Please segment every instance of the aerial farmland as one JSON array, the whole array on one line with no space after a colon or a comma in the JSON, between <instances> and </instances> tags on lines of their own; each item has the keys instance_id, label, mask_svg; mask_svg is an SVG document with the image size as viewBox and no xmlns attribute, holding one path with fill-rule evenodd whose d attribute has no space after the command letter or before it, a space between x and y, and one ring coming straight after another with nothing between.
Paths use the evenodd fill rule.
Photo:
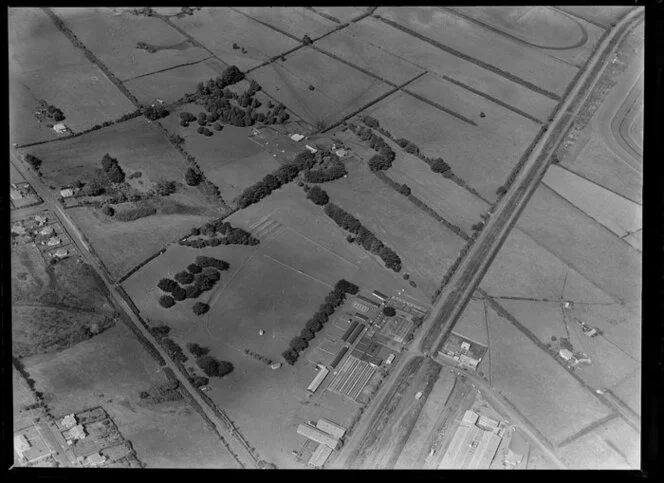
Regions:
<instances>
[{"instance_id":1,"label":"aerial farmland","mask_svg":"<svg viewBox=\"0 0 664 483\"><path fill-rule=\"evenodd\" d=\"M18 466L47 466L251 469L541 469L638 468L640 431L643 120L643 9L639 7L94 7L9 9L10 160L12 212L12 345L15 411L15 458ZM131 457L111 457L80 417L90 411L104 411L131 448ZM25 203L28 191L39 203Z\"/></svg>"}]
</instances>

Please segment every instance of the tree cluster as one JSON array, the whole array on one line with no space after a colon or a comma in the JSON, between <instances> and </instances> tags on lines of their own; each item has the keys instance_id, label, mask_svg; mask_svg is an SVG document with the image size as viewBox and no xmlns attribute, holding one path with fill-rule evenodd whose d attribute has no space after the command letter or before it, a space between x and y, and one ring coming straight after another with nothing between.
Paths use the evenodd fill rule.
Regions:
<instances>
[{"instance_id":1,"label":"tree cluster","mask_svg":"<svg viewBox=\"0 0 664 483\"><path fill-rule=\"evenodd\" d=\"M160 196L168 196L171 194L175 193L176 189L176 185L175 181L168 181L164 179L160 179L155 186L155 193Z\"/></svg>"},{"instance_id":2,"label":"tree cluster","mask_svg":"<svg viewBox=\"0 0 664 483\"><path fill-rule=\"evenodd\" d=\"M401 271L401 259L392 249L386 246L367 229L363 226L359 220L338 206L333 203L328 203L324 209L325 213L338 225L344 229L358 236L354 241L361 245L366 250L378 255L384 262L386 266L396 272Z\"/></svg>"},{"instance_id":3,"label":"tree cluster","mask_svg":"<svg viewBox=\"0 0 664 483\"><path fill-rule=\"evenodd\" d=\"M173 340L167 337L160 339L160 341L170 358L182 363L186 362L188 359L181 347Z\"/></svg>"},{"instance_id":4,"label":"tree cluster","mask_svg":"<svg viewBox=\"0 0 664 483\"><path fill-rule=\"evenodd\" d=\"M196 302L193 306L192 311L193 309L194 314L199 315L199 316L208 312L210 308L208 304L201 302Z\"/></svg>"},{"instance_id":5,"label":"tree cluster","mask_svg":"<svg viewBox=\"0 0 664 483\"><path fill-rule=\"evenodd\" d=\"M451 168L443 159L439 157L430 161L429 164L432 171L436 173L444 173L451 170Z\"/></svg>"},{"instance_id":6,"label":"tree cluster","mask_svg":"<svg viewBox=\"0 0 664 483\"><path fill-rule=\"evenodd\" d=\"M164 292L170 293L170 295L162 295L159 299L160 305L165 308L169 308L173 306L176 301L181 301L189 298L194 299L200 296L203 292L211 290L221 277L219 272L227 270L229 266L228 262L211 257L201 256L196 258L196 263L188 265L187 270L179 272L174 276L175 280L167 278L163 278L157 283L157 287ZM201 315L209 310L208 304L196 303L193 308L195 315ZM184 289L180 284L187 285Z\"/></svg>"},{"instance_id":7,"label":"tree cluster","mask_svg":"<svg viewBox=\"0 0 664 483\"><path fill-rule=\"evenodd\" d=\"M190 186L197 186L202 180L202 174L198 171L190 167L186 172L185 175L185 182Z\"/></svg>"},{"instance_id":8,"label":"tree cluster","mask_svg":"<svg viewBox=\"0 0 664 483\"><path fill-rule=\"evenodd\" d=\"M285 350L282 355L288 364L292 365L297 361L300 352L304 351L308 346L309 341L313 339L318 331L320 331L338 306L342 304L347 293L356 294L360 288L344 279L340 279L335 285L332 291L326 297L324 303L320 305L319 309L306 323L299 336L294 337L289 344L289 349Z\"/></svg>"},{"instance_id":9,"label":"tree cluster","mask_svg":"<svg viewBox=\"0 0 664 483\"><path fill-rule=\"evenodd\" d=\"M401 138L394 141L407 152L414 155L418 155L420 151L418 146L416 145L412 142L404 138Z\"/></svg>"},{"instance_id":10,"label":"tree cluster","mask_svg":"<svg viewBox=\"0 0 664 483\"><path fill-rule=\"evenodd\" d=\"M311 183L323 183L335 180L341 178L347 174L347 171L343 163L337 161L329 167L325 169L309 170L304 171L304 180Z\"/></svg>"},{"instance_id":11,"label":"tree cluster","mask_svg":"<svg viewBox=\"0 0 664 483\"><path fill-rule=\"evenodd\" d=\"M249 356L255 359L268 365L270 365L274 362L272 360L266 357L247 349L245 349L244 353Z\"/></svg>"},{"instance_id":12,"label":"tree cluster","mask_svg":"<svg viewBox=\"0 0 664 483\"><path fill-rule=\"evenodd\" d=\"M379 154L372 157L369 162L369 165L372 170L388 170L392 163L397 156L390 146L386 143L382 137L373 132L369 127L357 126L355 132L360 139L368 143L371 148Z\"/></svg>"},{"instance_id":13,"label":"tree cluster","mask_svg":"<svg viewBox=\"0 0 664 483\"><path fill-rule=\"evenodd\" d=\"M361 118L362 122L367 126L374 129L378 129L380 126L378 120L370 116L366 115Z\"/></svg>"},{"instance_id":14,"label":"tree cluster","mask_svg":"<svg viewBox=\"0 0 664 483\"><path fill-rule=\"evenodd\" d=\"M181 241L179 243L180 245L187 246L194 248L203 248L207 246L230 245L245 245L254 246L261 242L244 229L232 227L231 223L223 221L223 218L218 220L207 223L200 228L193 228L191 235L194 236L203 235L213 238L207 239L201 239ZM215 238L216 233L223 235L223 238Z\"/></svg>"},{"instance_id":15,"label":"tree cluster","mask_svg":"<svg viewBox=\"0 0 664 483\"><path fill-rule=\"evenodd\" d=\"M220 271L224 271L229 269L229 265L226 261L214 258L215 257L201 256L197 256L195 260L196 265L204 269L204 268L211 267L216 269Z\"/></svg>"},{"instance_id":16,"label":"tree cluster","mask_svg":"<svg viewBox=\"0 0 664 483\"><path fill-rule=\"evenodd\" d=\"M325 206L329 201L329 196L324 190L317 186L313 186L307 194L307 198L315 203L315 204Z\"/></svg>"},{"instance_id":17,"label":"tree cluster","mask_svg":"<svg viewBox=\"0 0 664 483\"><path fill-rule=\"evenodd\" d=\"M150 328L150 331L154 337L160 338L168 336L170 332L171 328L169 326L163 325L159 325L161 326L157 326Z\"/></svg>"},{"instance_id":18,"label":"tree cluster","mask_svg":"<svg viewBox=\"0 0 664 483\"><path fill-rule=\"evenodd\" d=\"M38 170L42 163L42 160L31 154L26 154L25 159L26 162L31 165L33 169Z\"/></svg>"},{"instance_id":19,"label":"tree cluster","mask_svg":"<svg viewBox=\"0 0 664 483\"><path fill-rule=\"evenodd\" d=\"M191 284L194 280L194 275L188 271L183 271L176 273L174 277L177 282L182 285L184 285Z\"/></svg>"},{"instance_id":20,"label":"tree cluster","mask_svg":"<svg viewBox=\"0 0 664 483\"><path fill-rule=\"evenodd\" d=\"M156 207L149 205L139 206L129 210L118 212L114 215L117 220L125 222L132 221L145 217L149 216L154 215L157 211Z\"/></svg>"},{"instance_id":21,"label":"tree cluster","mask_svg":"<svg viewBox=\"0 0 664 483\"><path fill-rule=\"evenodd\" d=\"M164 105L160 104L145 106L143 109L143 113L146 118L152 121L168 116L169 112Z\"/></svg>"},{"instance_id":22,"label":"tree cluster","mask_svg":"<svg viewBox=\"0 0 664 483\"><path fill-rule=\"evenodd\" d=\"M199 388L203 386L205 386L209 383L209 379L207 377L201 376L191 376L190 378L189 376L189 381L194 387Z\"/></svg>"},{"instance_id":23,"label":"tree cluster","mask_svg":"<svg viewBox=\"0 0 664 483\"><path fill-rule=\"evenodd\" d=\"M402 184L398 187L398 192L405 196L410 196L411 192L411 190L410 188L406 183Z\"/></svg>"},{"instance_id":24,"label":"tree cluster","mask_svg":"<svg viewBox=\"0 0 664 483\"><path fill-rule=\"evenodd\" d=\"M103 171L105 172L110 182L115 183L120 183L124 181L125 177L124 173L120 167L117 159L113 158L107 153L103 157L101 162Z\"/></svg>"},{"instance_id":25,"label":"tree cluster","mask_svg":"<svg viewBox=\"0 0 664 483\"><path fill-rule=\"evenodd\" d=\"M229 361L221 361L209 355L204 355L197 358L196 363L201 370L209 377L222 377L232 372L234 367Z\"/></svg>"},{"instance_id":26,"label":"tree cluster","mask_svg":"<svg viewBox=\"0 0 664 483\"><path fill-rule=\"evenodd\" d=\"M392 317L396 315L396 311L395 308L387 306L385 307L384 307L382 312L384 316L388 317Z\"/></svg>"}]
</instances>

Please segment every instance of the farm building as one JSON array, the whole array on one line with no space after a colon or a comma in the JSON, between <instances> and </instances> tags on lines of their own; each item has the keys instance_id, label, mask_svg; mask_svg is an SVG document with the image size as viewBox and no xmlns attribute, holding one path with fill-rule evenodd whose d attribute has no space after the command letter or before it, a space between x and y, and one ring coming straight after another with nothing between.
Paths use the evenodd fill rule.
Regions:
<instances>
[{"instance_id":1,"label":"farm building","mask_svg":"<svg viewBox=\"0 0 664 483\"><path fill-rule=\"evenodd\" d=\"M68 188L64 189L61 189L60 191L60 195L64 198L68 198L73 196L74 194L74 192L72 188Z\"/></svg>"},{"instance_id":2,"label":"farm building","mask_svg":"<svg viewBox=\"0 0 664 483\"><path fill-rule=\"evenodd\" d=\"M374 291L373 291L372 295L380 300L382 301L380 302L385 302L390 299L389 298L388 296L376 290Z\"/></svg>"},{"instance_id":3,"label":"farm building","mask_svg":"<svg viewBox=\"0 0 664 483\"><path fill-rule=\"evenodd\" d=\"M67 127L62 123L58 123L53 126L53 128L57 134L62 134L67 132Z\"/></svg>"},{"instance_id":4,"label":"farm building","mask_svg":"<svg viewBox=\"0 0 664 483\"><path fill-rule=\"evenodd\" d=\"M519 465L527 453L529 448L528 443L519 432L515 431L511 437L509 446L508 451L505 457L505 463L511 466L515 466Z\"/></svg>"},{"instance_id":5,"label":"farm building","mask_svg":"<svg viewBox=\"0 0 664 483\"><path fill-rule=\"evenodd\" d=\"M342 341L347 341L350 336L358 325L359 325L359 321L353 321L351 325L350 325L342 336Z\"/></svg>"},{"instance_id":6,"label":"farm building","mask_svg":"<svg viewBox=\"0 0 664 483\"><path fill-rule=\"evenodd\" d=\"M37 223L38 225L42 225L47 222L47 217L39 215L36 215L34 219Z\"/></svg>"},{"instance_id":7,"label":"farm building","mask_svg":"<svg viewBox=\"0 0 664 483\"><path fill-rule=\"evenodd\" d=\"M461 343L461 349L467 351L471 350L470 349L470 343L466 341L465 341Z\"/></svg>"},{"instance_id":8,"label":"farm building","mask_svg":"<svg viewBox=\"0 0 664 483\"><path fill-rule=\"evenodd\" d=\"M319 364L319 370L313 380L308 387L307 390L314 393L329 373L329 370L325 367Z\"/></svg>"},{"instance_id":9,"label":"farm building","mask_svg":"<svg viewBox=\"0 0 664 483\"><path fill-rule=\"evenodd\" d=\"M488 469L495 456L496 452L501 441L500 437L493 433L482 430L476 426L471 426L461 425L457 430L438 468L441 469Z\"/></svg>"},{"instance_id":10,"label":"farm building","mask_svg":"<svg viewBox=\"0 0 664 483\"><path fill-rule=\"evenodd\" d=\"M297 429L297 433L321 444L329 447L332 449L338 449L340 445L338 439L325 432L320 430L315 427L305 424L300 424Z\"/></svg>"},{"instance_id":11,"label":"farm building","mask_svg":"<svg viewBox=\"0 0 664 483\"><path fill-rule=\"evenodd\" d=\"M64 436L66 440L83 439L87 436L82 425L78 424L80 425L75 426L67 431L63 432L63 436Z\"/></svg>"},{"instance_id":12,"label":"farm building","mask_svg":"<svg viewBox=\"0 0 664 483\"><path fill-rule=\"evenodd\" d=\"M19 223L14 223L16 224L12 225L11 232L16 234L19 235L23 235L26 233L26 229Z\"/></svg>"},{"instance_id":13,"label":"farm building","mask_svg":"<svg viewBox=\"0 0 664 483\"><path fill-rule=\"evenodd\" d=\"M464 354L463 354L459 356L459 363L461 366L468 367L474 370L475 370L480 362L480 360L476 359Z\"/></svg>"},{"instance_id":14,"label":"farm building","mask_svg":"<svg viewBox=\"0 0 664 483\"><path fill-rule=\"evenodd\" d=\"M310 152L315 154L318 150L315 148L309 145L305 145L305 148L310 151Z\"/></svg>"},{"instance_id":15,"label":"farm building","mask_svg":"<svg viewBox=\"0 0 664 483\"><path fill-rule=\"evenodd\" d=\"M316 426L317 428L339 439L343 437L346 432L346 429L331 422L322 418L318 420Z\"/></svg>"},{"instance_id":16,"label":"farm building","mask_svg":"<svg viewBox=\"0 0 664 483\"><path fill-rule=\"evenodd\" d=\"M98 453L96 453L85 457L84 464L87 466L98 466L102 464L106 461L106 457Z\"/></svg>"},{"instance_id":17,"label":"farm building","mask_svg":"<svg viewBox=\"0 0 664 483\"><path fill-rule=\"evenodd\" d=\"M58 258L64 258L68 256L68 252L67 249L63 248L60 248L53 253L53 257Z\"/></svg>"},{"instance_id":18,"label":"farm building","mask_svg":"<svg viewBox=\"0 0 664 483\"><path fill-rule=\"evenodd\" d=\"M347 341L348 343L352 345L365 328L364 324L359 324L350 335Z\"/></svg>"},{"instance_id":19,"label":"farm building","mask_svg":"<svg viewBox=\"0 0 664 483\"><path fill-rule=\"evenodd\" d=\"M19 190L11 189L10 192L10 198L13 200L17 200L22 198L23 196L21 192Z\"/></svg>"},{"instance_id":20,"label":"farm building","mask_svg":"<svg viewBox=\"0 0 664 483\"><path fill-rule=\"evenodd\" d=\"M386 360L385 363L388 365L390 365L393 361L395 358L395 354L390 354Z\"/></svg>"},{"instance_id":21,"label":"farm building","mask_svg":"<svg viewBox=\"0 0 664 483\"><path fill-rule=\"evenodd\" d=\"M322 467L332 453L332 448L324 444L320 444L314 452L309 460L308 464L313 467L318 468Z\"/></svg>"},{"instance_id":22,"label":"farm building","mask_svg":"<svg viewBox=\"0 0 664 483\"><path fill-rule=\"evenodd\" d=\"M346 347L342 347L341 349L335 357L333 361L331 362L330 366L332 369L336 368L336 367L342 359L348 350L348 348Z\"/></svg>"},{"instance_id":23,"label":"farm building","mask_svg":"<svg viewBox=\"0 0 664 483\"><path fill-rule=\"evenodd\" d=\"M31 446L31 445L27 439L24 434L14 435L14 449L19 456L19 457L23 457L23 453L27 451Z\"/></svg>"},{"instance_id":24,"label":"farm building","mask_svg":"<svg viewBox=\"0 0 664 483\"><path fill-rule=\"evenodd\" d=\"M567 349L561 349L559 352L560 357L567 361L569 361L572 359L573 355L573 353Z\"/></svg>"},{"instance_id":25,"label":"farm building","mask_svg":"<svg viewBox=\"0 0 664 483\"><path fill-rule=\"evenodd\" d=\"M49 226L44 228L38 233L43 236L47 236L53 234L54 230L52 226Z\"/></svg>"},{"instance_id":26,"label":"farm building","mask_svg":"<svg viewBox=\"0 0 664 483\"><path fill-rule=\"evenodd\" d=\"M471 410L467 410L464 415L462 420L462 424L474 425L477 421L479 417L479 415Z\"/></svg>"},{"instance_id":27,"label":"farm building","mask_svg":"<svg viewBox=\"0 0 664 483\"><path fill-rule=\"evenodd\" d=\"M290 137L293 141L298 142L304 139L304 135L296 133L290 136Z\"/></svg>"},{"instance_id":28,"label":"farm building","mask_svg":"<svg viewBox=\"0 0 664 483\"><path fill-rule=\"evenodd\" d=\"M60 421L60 426L64 429L68 429L73 427L76 426L77 422L75 415L73 413L63 417Z\"/></svg>"},{"instance_id":29,"label":"farm building","mask_svg":"<svg viewBox=\"0 0 664 483\"><path fill-rule=\"evenodd\" d=\"M479 418L477 422L477 425L481 428L485 430L491 431L495 431L498 430L499 425L498 421L496 421L492 419L485 416L479 416Z\"/></svg>"},{"instance_id":30,"label":"farm building","mask_svg":"<svg viewBox=\"0 0 664 483\"><path fill-rule=\"evenodd\" d=\"M376 308L380 307L380 304L368 298L361 295L358 295L357 298L358 299L368 304L373 307L377 307Z\"/></svg>"},{"instance_id":31,"label":"farm building","mask_svg":"<svg viewBox=\"0 0 664 483\"><path fill-rule=\"evenodd\" d=\"M367 316L357 313L354 316L366 322L369 322L370 320Z\"/></svg>"},{"instance_id":32,"label":"farm building","mask_svg":"<svg viewBox=\"0 0 664 483\"><path fill-rule=\"evenodd\" d=\"M61 244L61 239L58 237L54 236L47 241L47 246L55 246Z\"/></svg>"}]
</instances>

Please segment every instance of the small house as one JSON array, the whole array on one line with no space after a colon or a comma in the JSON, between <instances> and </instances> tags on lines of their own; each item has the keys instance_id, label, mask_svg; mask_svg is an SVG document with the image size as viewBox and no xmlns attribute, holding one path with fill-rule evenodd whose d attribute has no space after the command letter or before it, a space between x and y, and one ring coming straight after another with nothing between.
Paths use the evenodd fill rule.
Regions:
<instances>
[{"instance_id":1,"label":"small house","mask_svg":"<svg viewBox=\"0 0 664 483\"><path fill-rule=\"evenodd\" d=\"M98 466L102 464L106 461L106 457L100 454L101 453L96 453L91 455L90 455L85 458L85 464L89 466Z\"/></svg>"},{"instance_id":2,"label":"small house","mask_svg":"<svg viewBox=\"0 0 664 483\"><path fill-rule=\"evenodd\" d=\"M26 229L19 223L15 223L17 224L12 225L11 232L18 235L22 235L26 234Z\"/></svg>"},{"instance_id":3,"label":"small house","mask_svg":"<svg viewBox=\"0 0 664 483\"><path fill-rule=\"evenodd\" d=\"M72 188L65 188L67 189L63 189L60 191L60 195L64 198L68 198L73 196L74 194L74 192Z\"/></svg>"},{"instance_id":4,"label":"small house","mask_svg":"<svg viewBox=\"0 0 664 483\"><path fill-rule=\"evenodd\" d=\"M53 128L57 134L62 134L67 132L67 127L62 123L58 123L53 126Z\"/></svg>"},{"instance_id":5,"label":"small house","mask_svg":"<svg viewBox=\"0 0 664 483\"><path fill-rule=\"evenodd\" d=\"M296 133L290 136L290 137L293 141L298 142L304 139L304 135Z\"/></svg>"},{"instance_id":6,"label":"small house","mask_svg":"<svg viewBox=\"0 0 664 483\"><path fill-rule=\"evenodd\" d=\"M75 426L67 431L63 432L63 437L64 436L66 440L72 440L85 439L86 435L85 431L82 425L78 424L80 425Z\"/></svg>"},{"instance_id":7,"label":"small house","mask_svg":"<svg viewBox=\"0 0 664 483\"><path fill-rule=\"evenodd\" d=\"M305 148L310 151L310 152L315 154L318 150L315 148L309 145L305 145Z\"/></svg>"},{"instance_id":8,"label":"small house","mask_svg":"<svg viewBox=\"0 0 664 483\"><path fill-rule=\"evenodd\" d=\"M55 236L54 236L47 241L47 246L56 246L60 244L61 244L61 240L59 237Z\"/></svg>"},{"instance_id":9,"label":"small house","mask_svg":"<svg viewBox=\"0 0 664 483\"><path fill-rule=\"evenodd\" d=\"M54 233L54 230L52 226L47 226L40 230L39 234L43 236L48 236Z\"/></svg>"},{"instance_id":10,"label":"small house","mask_svg":"<svg viewBox=\"0 0 664 483\"><path fill-rule=\"evenodd\" d=\"M560 357L566 361L570 361L572 359L573 355L573 353L567 349L561 349L559 352Z\"/></svg>"},{"instance_id":11,"label":"small house","mask_svg":"<svg viewBox=\"0 0 664 483\"><path fill-rule=\"evenodd\" d=\"M37 215L36 215L34 219L35 219L36 223L41 226L42 225L45 223L46 223L47 219L45 216Z\"/></svg>"},{"instance_id":12,"label":"small house","mask_svg":"<svg viewBox=\"0 0 664 483\"><path fill-rule=\"evenodd\" d=\"M77 422L76 418L73 413L68 415L67 415L60 420L60 424L62 428L67 429L71 428L75 426Z\"/></svg>"},{"instance_id":13,"label":"small house","mask_svg":"<svg viewBox=\"0 0 664 483\"><path fill-rule=\"evenodd\" d=\"M18 200L23 198L23 197L22 193L18 190L14 189L11 189L10 192L10 198L13 200Z\"/></svg>"},{"instance_id":14,"label":"small house","mask_svg":"<svg viewBox=\"0 0 664 483\"><path fill-rule=\"evenodd\" d=\"M63 259L61 258L65 258L68 256L68 252L67 249L63 248L61 248L59 249L53 253L53 257Z\"/></svg>"},{"instance_id":15,"label":"small house","mask_svg":"<svg viewBox=\"0 0 664 483\"><path fill-rule=\"evenodd\" d=\"M469 342L468 342L465 341L461 343L461 349L465 351L469 351L471 346Z\"/></svg>"},{"instance_id":16,"label":"small house","mask_svg":"<svg viewBox=\"0 0 664 483\"><path fill-rule=\"evenodd\" d=\"M480 360L474 358L464 354L465 355L455 356L455 361L458 356L459 365L463 366L468 367L474 370L476 369L479 364Z\"/></svg>"}]
</instances>

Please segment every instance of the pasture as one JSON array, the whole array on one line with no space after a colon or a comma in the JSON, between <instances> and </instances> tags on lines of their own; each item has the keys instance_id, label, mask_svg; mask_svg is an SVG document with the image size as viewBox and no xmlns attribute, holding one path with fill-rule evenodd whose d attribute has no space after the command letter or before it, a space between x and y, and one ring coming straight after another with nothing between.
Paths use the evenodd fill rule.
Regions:
<instances>
[{"instance_id":1,"label":"pasture","mask_svg":"<svg viewBox=\"0 0 664 483\"><path fill-rule=\"evenodd\" d=\"M553 165L547 171L543 179L543 183L595 220L621 238L632 232L642 229L641 210L640 206L577 175L558 166Z\"/></svg>"},{"instance_id":2,"label":"pasture","mask_svg":"<svg viewBox=\"0 0 664 483\"><path fill-rule=\"evenodd\" d=\"M40 123L34 114L36 108L40 99L35 96L28 87L19 80L13 75L9 75L9 139L12 144L28 144L34 142L43 141L57 138L58 136L53 129L47 126L47 123Z\"/></svg>"},{"instance_id":3,"label":"pasture","mask_svg":"<svg viewBox=\"0 0 664 483\"><path fill-rule=\"evenodd\" d=\"M453 327L453 332L459 336L487 347L489 343L488 339L485 303L481 300L473 298L469 301L461 315Z\"/></svg>"},{"instance_id":4,"label":"pasture","mask_svg":"<svg viewBox=\"0 0 664 483\"><path fill-rule=\"evenodd\" d=\"M415 65L408 60L397 56L372 43L365 42L352 34L352 30L346 28L326 36L316 43L316 48L335 55L356 66L397 85L401 85L423 73L424 69Z\"/></svg>"},{"instance_id":5,"label":"pasture","mask_svg":"<svg viewBox=\"0 0 664 483\"><path fill-rule=\"evenodd\" d=\"M342 23L350 22L357 18L366 13L367 9L366 7L351 7L347 6L341 7L325 7L317 6L312 8L316 11L335 18Z\"/></svg>"},{"instance_id":6,"label":"pasture","mask_svg":"<svg viewBox=\"0 0 664 483\"><path fill-rule=\"evenodd\" d=\"M605 5L603 6L561 6L556 8L569 13L577 17L600 24L606 27L610 27L611 24L616 22L635 7L629 6L611 6Z\"/></svg>"},{"instance_id":7,"label":"pasture","mask_svg":"<svg viewBox=\"0 0 664 483\"><path fill-rule=\"evenodd\" d=\"M570 374L515 327L489 307L488 312L490 351L492 374L490 379L495 387L548 439L555 444L574 434L588 425L610 414L610 409L600 403L596 397L577 382Z\"/></svg>"},{"instance_id":8,"label":"pasture","mask_svg":"<svg viewBox=\"0 0 664 483\"><path fill-rule=\"evenodd\" d=\"M596 470L600 469L609 470L625 470L634 469L625 458L621 455L595 430L585 435L558 449L557 453L561 459L569 469L582 470Z\"/></svg>"},{"instance_id":9,"label":"pasture","mask_svg":"<svg viewBox=\"0 0 664 483\"><path fill-rule=\"evenodd\" d=\"M377 39L381 39L379 47L426 70L451 79L501 102L505 103L542 121L546 121L555 106L556 102L513 81L445 51L418 38L401 31L375 18L367 17L343 30L357 39L358 43L375 44Z\"/></svg>"},{"instance_id":10,"label":"pasture","mask_svg":"<svg viewBox=\"0 0 664 483\"><path fill-rule=\"evenodd\" d=\"M559 339L567 336L563 315L562 302L550 302L514 299L504 298L496 301L502 306L539 339L542 344L550 344L557 347L557 342L552 341L552 337ZM574 322L570 321L568 327L572 331ZM543 353L541 357L547 357Z\"/></svg>"},{"instance_id":11,"label":"pasture","mask_svg":"<svg viewBox=\"0 0 664 483\"><path fill-rule=\"evenodd\" d=\"M641 456L640 445L641 441L640 432L636 431L621 418L617 418L600 427L597 432L609 442L615 446L625 457L626 460L631 464L633 468L640 468L640 454Z\"/></svg>"},{"instance_id":12,"label":"pasture","mask_svg":"<svg viewBox=\"0 0 664 483\"><path fill-rule=\"evenodd\" d=\"M482 289L495 298L512 297L545 301L571 300L575 302L586 303L610 304L615 301L599 287L572 268L521 230L516 228L511 231L481 282Z\"/></svg>"},{"instance_id":13,"label":"pasture","mask_svg":"<svg viewBox=\"0 0 664 483\"><path fill-rule=\"evenodd\" d=\"M622 381L610 390L637 414L641 415L641 403L642 381L642 375L640 370L633 373Z\"/></svg>"},{"instance_id":14,"label":"pasture","mask_svg":"<svg viewBox=\"0 0 664 483\"><path fill-rule=\"evenodd\" d=\"M169 403L148 407L139 405L139 393L154 384L165 382L166 378L157 363L150 357L131 332L121 323L111 329L91 339L59 353L31 357L23 361L27 370L36 382L37 390L44 392L54 414L63 415L102 405L116 423L121 434L132 443L139 459L149 467L211 467L236 468L237 464L218 439L217 435L206 427L201 417L184 402Z\"/></svg>"},{"instance_id":15,"label":"pasture","mask_svg":"<svg viewBox=\"0 0 664 483\"><path fill-rule=\"evenodd\" d=\"M39 8L11 8L9 12L9 64L10 76L25 86L35 99L43 99L61 109L65 116L65 124L75 131L81 131L107 120L113 120L135 109L134 105L110 82L99 68L88 60L80 49L76 48L57 28L51 19ZM36 105L31 107L32 112Z\"/></svg>"},{"instance_id":16,"label":"pasture","mask_svg":"<svg viewBox=\"0 0 664 483\"><path fill-rule=\"evenodd\" d=\"M156 97L167 103L171 103L180 99L186 94L196 92L198 82L217 77L222 73L226 66L214 58L210 58L199 63L177 67L168 70L139 77L124 82L124 84L138 99L143 104L154 104Z\"/></svg>"},{"instance_id":17,"label":"pasture","mask_svg":"<svg viewBox=\"0 0 664 483\"><path fill-rule=\"evenodd\" d=\"M357 218L386 245L392 248L403 261L402 273L409 273L412 278L425 293L431 296L449 267L453 264L465 242L450 230L438 223L402 195L386 185L372 174L365 163L356 160L347 163L348 176L324 185L324 189L328 192L331 201L337 204Z\"/></svg>"},{"instance_id":18,"label":"pasture","mask_svg":"<svg viewBox=\"0 0 664 483\"><path fill-rule=\"evenodd\" d=\"M559 96L563 94L577 71L575 67L548 56L542 52L525 46L520 43L484 28L449 12L433 7L414 7L406 9L395 7L380 7L376 13L381 17L387 19L466 55L497 68Z\"/></svg>"},{"instance_id":19,"label":"pasture","mask_svg":"<svg viewBox=\"0 0 664 483\"><path fill-rule=\"evenodd\" d=\"M540 186L535 192L516 225L534 240L563 260L581 274L611 296L624 303L637 302L640 298L641 259L640 254L624 241L617 238L605 228L545 186Z\"/></svg>"},{"instance_id":20,"label":"pasture","mask_svg":"<svg viewBox=\"0 0 664 483\"><path fill-rule=\"evenodd\" d=\"M170 132L182 136L185 140L184 149L194 157L208 179L218 187L224 200L229 201L234 198L249 186L260 180L267 174L277 169L280 165L275 158L266 153L262 146L250 138L251 128L225 125L222 131L214 131L213 136L207 137L196 132L198 123L193 123L186 127L180 126L179 112L189 112L196 115L200 112L204 111L203 107L193 104L187 104L180 107L167 118L160 122Z\"/></svg>"},{"instance_id":21,"label":"pasture","mask_svg":"<svg viewBox=\"0 0 664 483\"><path fill-rule=\"evenodd\" d=\"M499 30L510 36L519 40L533 48L539 48L551 56L563 61L579 67L583 66L590 56L604 30L586 21L568 14L563 11L544 6L538 6L500 7L454 7L449 9L460 13Z\"/></svg>"},{"instance_id":22,"label":"pasture","mask_svg":"<svg viewBox=\"0 0 664 483\"><path fill-rule=\"evenodd\" d=\"M524 137L519 141L498 135L484 126L506 122L502 119L479 118L480 110L471 119L478 125L473 125L468 122L405 93L401 92L390 96L362 112L373 117L396 138L404 137L417 145L422 153L431 158L442 157L451 167L454 173L475 189L485 198L491 201L496 199L496 191L506 180L537 131L537 125L529 121L529 126L520 122L510 129L522 128Z\"/></svg>"},{"instance_id":23,"label":"pasture","mask_svg":"<svg viewBox=\"0 0 664 483\"><path fill-rule=\"evenodd\" d=\"M171 18L172 22L192 36L226 63L237 66L243 71L253 68L267 61L271 58L297 47L300 43L230 8L206 7L190 15L179 18ZM233 43L237 43L240 49L233 49ZM245 49L247 53L242 53L241 48Z\"/></svg>"},{"instance_id":24,"label":"pasture","mask_svg":"<svg viewBox=\"0 0 664 483\"><path fill-rule=\"evenodd\" d=\"M642 204L642 189L643 175L627 164L613 153L598 133L594 132L590 123L583 131L573 147L561 161L563 166L581 176L638 204Z\"/></svg>"},{"instance_id":25,"label":"pasture","mask_svg":"<svg viewBox=\"0 0 664 483\"><path fill-rule=\"evenodd\" d=\"M122 81L181 65L202 60L211 54L191 44L188 39L159 18L134 15L126 11L115 14L111 8L78 7L53 9L54 11L86 46L102 62ZM137 48L139 41L155 47L157 51L153 53Z\"/></svg>"},{"instance_id":26,"label":"pasture","mask_svg":"<svg viewBox=\"0 0 664 483\"><path fill-rule=\"evenodd\" d=\"M271 27L278 31L284 32L301 40L305 34L315 40L323 35L338 27L338 24L303 7L238 7L233 9Z\"/></svg>"}]
</instances>

